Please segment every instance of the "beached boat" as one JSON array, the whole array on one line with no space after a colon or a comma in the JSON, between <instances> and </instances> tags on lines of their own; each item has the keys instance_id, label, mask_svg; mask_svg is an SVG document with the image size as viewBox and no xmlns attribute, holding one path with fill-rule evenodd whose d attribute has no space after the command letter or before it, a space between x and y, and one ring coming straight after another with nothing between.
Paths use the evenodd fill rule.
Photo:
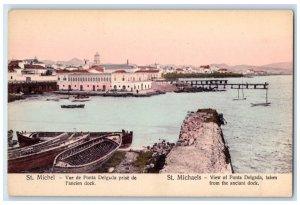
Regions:
<instances>
[{"instance_id":1,"label":"beached boat","mask_svg":"<svg viewBox=\"0 0 300 205\"><path fill-rule=\"evenodd\" d=\"M93 139L69 149L64 151L58 155L56 157L53 164L52 172L65 173L87 173L92 172L101 167L104 162L111 158L115 151L121 146L122 140L121 135L109 135L104 138L97 138Z\"/></svg>"},{"instance_id":2,"label":"beached boat","mask_svg":"<svg viewBox=\"0 0 300 205\"><path fill-rule=\"evenodd\" d=\"M81 135L77 133L63 133L49 140L30 146L13 149L8 149L8 173L16 173L30 171L31 169L44 167L52 164L56 156L61 152L67 149L82 143L83 142L88 139L89 135Z\"/></svg>"},{"instance_id":3,"label":"beached boat","mask_svg":"<svg viewBox=\"0 0 300 205\"><path fill-rule=\"evenodd\" d=\"M33 145L34 144L52 139L52 138L57 136L65 132L20 132L16 131L17 137L20 147Z\"/></svg>"},{"instance_id":4,"label":"beached boat","mask_svg":"<svg viewBox=\"0 0 300 205\"><path fill-rule=\"evenodd\" d=\"M63 133L65 132L17 132L18 141L20 146L27 146L35 144L41 142L46 141ZM122 138L122 143L121 148L126 148L130 146L132 142L133 134L133 132L128 132L124 130L121 131L123 132L91 132L87 133L79 132L78 133L82 135L85 134L89 134L91 139L94 138L101 138L111 134L121 134Z\"/></svg>"},{"instance_id":5,"label":"beached boat","mask_svg":"<svg viewBox=\"0 0 300 205\"><path fill-rule=\"evenodd\" d=\"M83 104L80 104L76 105L61 105L61 108L83 108L86 106Z\"/></svg>"}]
</instances>

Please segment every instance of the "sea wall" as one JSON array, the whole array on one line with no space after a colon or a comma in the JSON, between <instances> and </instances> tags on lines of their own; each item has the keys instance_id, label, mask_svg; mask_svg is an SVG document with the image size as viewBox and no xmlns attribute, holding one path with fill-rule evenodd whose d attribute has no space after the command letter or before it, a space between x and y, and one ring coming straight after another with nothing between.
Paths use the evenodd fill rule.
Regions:
<instances>
[{"instance_id":1,"label":"sea wall","mask_svg":"<svg viewBox=\"0 0 300 205\"><path fill-rule=\"evenodd\" d=\"M229 151L225 143L220 125L222 124L222 119L215 110L209 109L203 109L193 113L189 114L183 122L179 139L175 146L166 157L165 164L160 173L233 173Z\"/></svg>"}]
</instances>

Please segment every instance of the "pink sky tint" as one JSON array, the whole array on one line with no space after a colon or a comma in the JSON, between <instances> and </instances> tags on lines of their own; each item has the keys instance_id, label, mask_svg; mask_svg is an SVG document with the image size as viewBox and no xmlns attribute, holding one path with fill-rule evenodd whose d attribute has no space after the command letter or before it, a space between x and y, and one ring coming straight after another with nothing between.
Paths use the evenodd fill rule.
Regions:
<instances>
[{"instance_id":1,"label":"pink sky tint","mask_svg":"<svg viewBox=\"0 0 300 205\"><path fill-rule=\"evenodd\" d=\"M92 59L97 50L103 63L122 63L129 59L130 63L143 64L157 63L164 64L191 64L195 65L217 63L226 63L231 65L242 64L260 65L278 62L293 62L293 15L291 11L256 11L252 10L236 11L167 10L132 10L128 11L122 10L12 10L9 14L9 49L8 54L9 58L19 59L30 58L36 56L40 59L63 60L68 60L74 57Z\"/></svg>"}]
</instances>

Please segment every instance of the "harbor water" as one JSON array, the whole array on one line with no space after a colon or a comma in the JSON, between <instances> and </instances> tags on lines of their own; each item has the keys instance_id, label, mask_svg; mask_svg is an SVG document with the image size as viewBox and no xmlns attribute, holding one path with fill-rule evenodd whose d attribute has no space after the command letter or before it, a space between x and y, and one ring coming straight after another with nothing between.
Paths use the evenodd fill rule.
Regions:
<instances>
[{"instance_id":1,"label":"harbor water","mask_svg":"<svg viewBox=\"0 0 300 205\"><path fill-rule=\"evenodd\" d=\"M50 96L31 97L24 100L8 103L8 129L19 131L119 131L123 129L133 131L133 147L147 146L164 139L170 142L177 142L181 125L188 111L195 111L200 108L212 108L223 114L227 122L222 128L225 140L230 152L234 171L238 173L288 173L292 171L293 114L293 76L264 76L251 78L229 78L227 83L269 83L268 98L271 105L266 107L262 106L251 107L251 103L260 103L265 102L265 90L243 89L246 100L231 100L237 98L238 92L234 89L228 89L224 92L178 93L173 93L143 98L136 98L130 97L126 98L104 97L91 96L91 101L85 102L85 109L62 109L59 105L68 104L77 104L65 99L58 102L45 100Z\"/></svg>"}]
</instances>

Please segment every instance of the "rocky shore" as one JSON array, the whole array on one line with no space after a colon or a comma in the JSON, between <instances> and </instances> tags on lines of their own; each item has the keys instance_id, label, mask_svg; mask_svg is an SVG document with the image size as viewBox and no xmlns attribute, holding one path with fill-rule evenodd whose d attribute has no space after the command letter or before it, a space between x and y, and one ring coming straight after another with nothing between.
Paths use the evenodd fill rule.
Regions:
<instances>
[{"instance_id":1,"label":"rocky shore","mask_svg":"<svg viewBox=\"0 0 300 205\"><path fill-rule=\"evenodd\" d=\"M222 131L220 127L223 121L221 116L214 110L210 109L201 109L194 113L190 113L184 121L181 128L179 139L175 146L166 157L164 166L160 173L233 173L229 151L224 140Z\"/></svg>"}]
</instances>

